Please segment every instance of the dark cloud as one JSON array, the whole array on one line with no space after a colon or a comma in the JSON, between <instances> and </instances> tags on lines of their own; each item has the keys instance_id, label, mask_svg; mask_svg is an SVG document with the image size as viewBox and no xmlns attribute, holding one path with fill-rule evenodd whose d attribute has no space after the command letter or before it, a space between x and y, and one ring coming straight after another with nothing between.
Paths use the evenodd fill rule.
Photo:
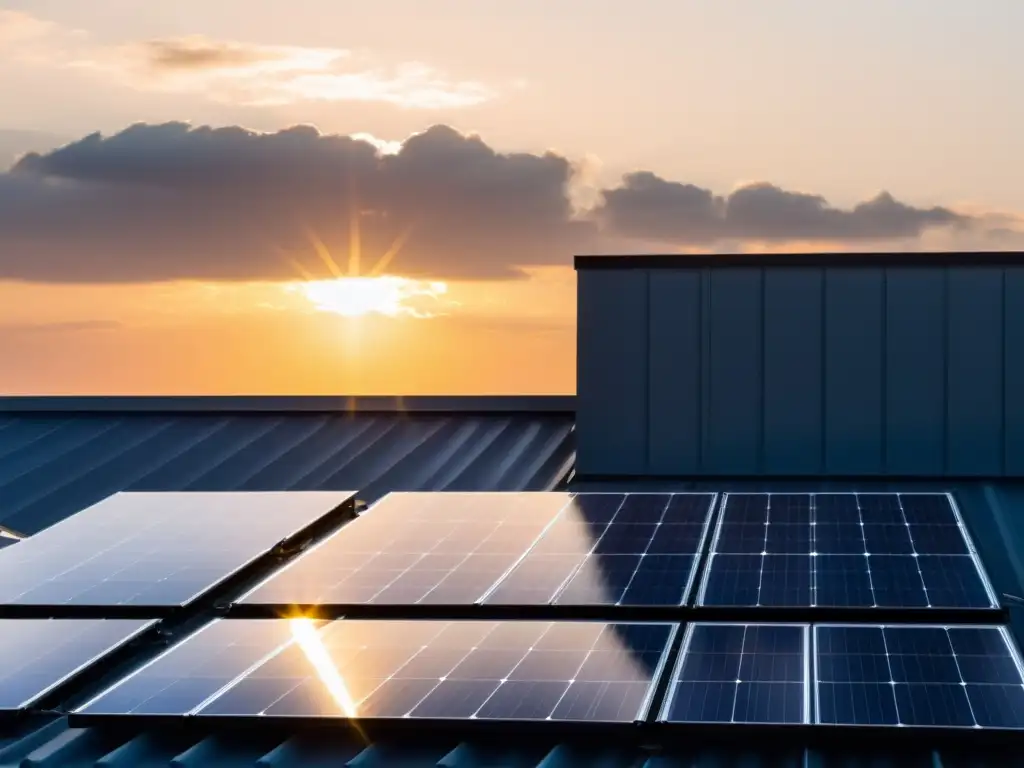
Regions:
<instances>
[{"instance_id":1,"label":"dark cloud","mask_svg":"<svg viewBox=\"0 0 1024 768\"><path fill-rule=\"evenodd\" d=\"M687 245L716 243L727 239L766 241L826 240L851 241L917 238L929 228L967 225L971 220L944 207L916 208L900 202L885 192L848 210L833 208L822 196L787 191L768 183L746 185L724 197L716 196L709 190L691 185L667 181L647 171L628 175L620 187L605 191L594 215L611 230L623 236Z\"/></svg>"},{"instance_id":2,"label":"dark cloud","mask_svg":"<svg viewBox=\"0 0 1024 768\"><path fill-rule=\"evenodd\" d=\"M215 41L173 40L152 40L142 44L141 49L148 64L153 68L159 70L198 70L245 66L260 62L280 59L280 55L264 49L248 47Z\"/></svg>"},{"instance_id":3,"label":"dark cloud","mask_svg":"<svg viewBox=\"0 0 1024 768\"><path fill-rule=\"evenodd\" d=\"M630 242L712 247L753 241L822 240L854 241L914 238L929 228L962 225L970 220L943 208L917 209L884 194L848 210L833 209L822 197L785 191L768 184L746 186L723 198L696 186L667 181L647 172L628 175L620 186L602 191L597 209L575 215L569 197L575 169L569 160L556 154L498 153L482 140L439 125L408 139L396 155L382 155L368 142L297 127L270 134L253 133L237 127L211 129L174 124L137 125L109 137L94 134L48 153L27 155L0 179L0 277L44 281L142 281L172 279L285 279L298 277L294 259L319 276L328 276L308 236L312 231L345 267L350 242L352 211L357 211L364 271L398 241L404 243L388 270L412 277L508 278L520 275L522 267L568 263L573 252L621 249Z\"/></svg>"}]
</instances>

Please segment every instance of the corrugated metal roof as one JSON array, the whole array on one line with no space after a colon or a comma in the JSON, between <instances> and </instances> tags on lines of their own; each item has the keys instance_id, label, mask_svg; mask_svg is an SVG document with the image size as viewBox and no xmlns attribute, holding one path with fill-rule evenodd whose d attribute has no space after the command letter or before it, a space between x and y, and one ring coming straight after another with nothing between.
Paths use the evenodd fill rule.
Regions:
<instances>
[{"instance_id":1,"label":"corrugated metal roof","mask_svg":"<svg viewBox=\"0 0 1024 768\"><path fill-rule=\"evenodd\" d=\"M494 411L483 410L489 403L476 397L465 404L473 410L458 411L459 399L405 404L406 411L389 402L352 407L347 400L331 399L333 405L349 405L349 410L320 410L302 399L229 399L223 412L211 407L216 398L193 399L183 404L160 397L146 411L138 401L102 402L102 410L88 410L89 401L75 400L47 404L37 399L0 401L0 523L25 534L32 534L120 490L336 490L356 488L367 502L393 490L544 490L553 487L570 469L573 457L571 409L555 410L558 401L540 397L532 409L529 398L512 399L523 410L512 411L504 398L490 399Z\"/></svg>"},{"instance_id":2,"label":"corrugated metal roof","mask_svg":"<svg viewBox=\"0 0 1024 768\"><path fill-rule=\"evenodd\" d=\"M32 533L112 492L126 488L175 489L362 488L368 501L391 490L523 490L553 488L573 462L572 417L550 401L520 410L504 407L488 414L479 400L470 414L437 402L412 414L380 406L337 414L303 402L297 407L248 401L220 412L212 402L164 402L157 413L134 400L114 409L107 400L99 413L80 401L9 407L0 399L0 519L11 528ZM445 767L584 766L647 768L791 766L797 768L1024 766L1024 756L930 748L926 743L903 753L874 743L858 746L856 752L806 748L796 742L775 748L754 739L723 747L612 748L593 743L540 743L534 740L481 738L462 741L379 741L366 745L339 729L281 736L270 733L193 735L150 729L135 734L69 727L64 718L24 723L0 735L0 766L147 768L151 766L441 766ZM997 591L1024 593L1024 486L969 484L952 487L962 511ZM851 483L734 483L724 480L699 485L717 490L850 490ZM603 490L682 490L698 484L663 483L602 485ZM908 488L904 490L938 488L934 483Z\"/></svg>"}]
</instances>

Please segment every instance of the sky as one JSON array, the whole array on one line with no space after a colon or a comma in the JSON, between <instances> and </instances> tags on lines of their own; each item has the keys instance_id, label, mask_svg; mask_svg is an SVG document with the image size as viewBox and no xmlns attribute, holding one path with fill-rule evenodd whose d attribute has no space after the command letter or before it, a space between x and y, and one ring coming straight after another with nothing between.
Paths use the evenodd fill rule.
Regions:
<instances>
[{"instance_id":1,"label":"sky","mask_svg":"<svg viewBox=\"0 0 1024 768\"><path fill-rule=\"evenodd\" d=\"M501 4L467 0L180 0L168 4L125 0L0 0L0 361L0 394L368 394L571 393L575 387L575 253L972 249L1024 249L1024 51L1015 43L1024 15L1020 0L861 0L855 3L735 0L524 0Z\"/></svg>"}]
</instances>

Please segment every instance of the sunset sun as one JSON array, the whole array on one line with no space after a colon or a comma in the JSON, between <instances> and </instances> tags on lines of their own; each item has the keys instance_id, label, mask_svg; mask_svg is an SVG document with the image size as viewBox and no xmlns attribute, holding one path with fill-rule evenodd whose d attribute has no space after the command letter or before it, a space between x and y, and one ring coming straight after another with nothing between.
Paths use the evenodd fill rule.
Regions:
<instances>
[{"instance_id":1,"label":"sunset sun","mask_svg":"<svg viewBox=\"0 0 1024 768\"><path fill-rule=\"evenodd\" d=\"M423 307L424 301L436 300L447 291L447 285L439 282L426 282L395 276L358 276L304 282L301 289L306 298L319 310L349 317L360 317L374 314L392 317L403 315L428 316L433 313Z\"/></svg>"}]
</instances>

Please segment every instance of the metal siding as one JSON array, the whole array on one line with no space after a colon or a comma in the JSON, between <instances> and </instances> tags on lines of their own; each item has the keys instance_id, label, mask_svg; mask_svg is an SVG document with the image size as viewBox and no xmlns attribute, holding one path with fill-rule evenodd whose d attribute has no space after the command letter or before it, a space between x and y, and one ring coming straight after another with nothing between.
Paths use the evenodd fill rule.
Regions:
<instances>
[{"instance_id":1,"label":"metal siding","mask_svg":"<svg viewBox=\"0 0 1024 768\"><path fill-rule=\"evenodd\" d=\"M648 277L646 271L586 271L578 274L577 425L579 451L577 461L580 471L590 474L620 473L641 474L646 471L647 447Z\"/></svg>"},{"instance_id":2,"label":"metal siding","mask_svg":"<svg viewBox=\"0 0 1024 768\"><path fill-rule=\"evenodd\" d=\"M650 281L649 402L648 425L648 474L695 474L700 466L701 431L700 426L702 365L701 311L702 297L700 271L670 271Z\"/></svg>"},{"instance_id":3,"label":"metal siding","mask_svg":"<svg viewBox=\"0 0 1024 768\"><path fill-rule=\"evenodd\" d=\"M554 486L569 471L573 457L572 415L555 413L474 415L442 414L263 414L170 413L162 415L138 413L67 416L16 414L0 432L0 524L30 535L120 490L302 490L359 489L361 499L371 501L392 490L545 490Z\"/></svg>"},{"instance_id":4,"label":"metal siding","mask_svg":"<svg viewBox=\"0 0 1024 768\"><path fill-rule=\"evenodd\" d=\"M710 335L709 384L709 407L706 416L707 450L703 469L712 474L753 474L760 471L762 419L762 329L762 272L752 269L712 272L708 327Z\"/></svg>"},{"instance_id":5,"label":"metal siding","mask_svg":"<svg viewBox=\"0 0 1024 768\"><path fill-rule=\"evenodd\" d=\"M1003 470L1003 271L997 268L955 268L948 272L948 309L947 472L957 476L999 476Z\"/></svg>"},{"instance_id":6,"label":"metal siding","mask_svg":"<svg viewBox=\"0 0 1024 768\"><path fill-rule=\"evenodd\" d=\"M829 269L825 275L824 361L825 391L825 470L832 475L875 475L883 470L884 408L883 374L884 360L884 276L882 270L854 269Z\"/></svg>"},{"instance_id":7,"label":"metal siding","mask_svg":"<svg viewBox=\"0 0 1024 768\"><path fill-rule=\"evenodd\" d=\"M813 475L823 469L822 440L823 386L822 371L823 283L821 269L784 268L777 270L766 270L764 277L764 456L763 472Z\"/></svg>"},{"instance_id":8,"label":"metal siding","mask_svg":"<svg viewBox=\"0 0 1024 768\"><path fill-rule=\"evenodd\" d=\"M899 269L886 271L886 472L891 475L926 476L942 474L945 463L946 379L945 340L946 322L944 269Z\"/></svg>"},{"instance_id":9,"label":"metal siding","mask_svg":"<svg viewBox=\"0 0 1024 768\"><path fill-rule=\"evenodd\" d=\"M1007 269L1005 274L1004 315L1005 320L1004 351L1005 370L1004 389L1005 404L1004 409L1004 459L1007 475L1024 476L1024 269Z\"/></svg>"}]
</instances>

